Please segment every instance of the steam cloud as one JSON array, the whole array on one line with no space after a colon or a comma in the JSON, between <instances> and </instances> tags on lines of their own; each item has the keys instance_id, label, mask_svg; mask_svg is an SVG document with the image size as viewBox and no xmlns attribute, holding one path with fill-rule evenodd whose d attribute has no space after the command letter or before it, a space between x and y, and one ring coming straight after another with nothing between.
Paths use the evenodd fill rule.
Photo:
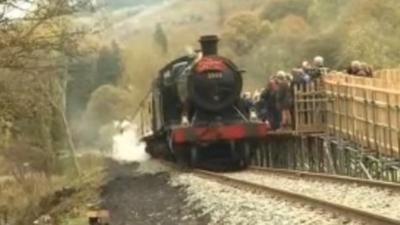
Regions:
<instances>
[{"instance_id":1,"label":"steam cloud","mask_svg":"<svg viewBox=\"0 0 400 225\"><path fill-rule=\"evenodd\" d=\"M112 158L118 161L123 162L142 162L147 160L151 157L145 152L145 144L140 141L138 136L136 132L136 126L128 121L124 121L120 122L115 122L115 126L119 132L113 137L113 147Z\"/></svg>"}]
</instances>

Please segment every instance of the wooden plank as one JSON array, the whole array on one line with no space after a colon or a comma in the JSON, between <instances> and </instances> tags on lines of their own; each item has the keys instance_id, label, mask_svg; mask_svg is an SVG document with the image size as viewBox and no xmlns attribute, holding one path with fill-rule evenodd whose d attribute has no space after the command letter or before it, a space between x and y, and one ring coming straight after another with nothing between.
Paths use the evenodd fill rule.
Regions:
<instances>
[{"instance_id":1,"label":"wooden plank","mask_svg":"<svg viewBox=\"0 0 400 225\"><path fill-rule=\"evenodd\" d=\"M330 129L329 131L329 124L333 124L334 122L334 116L333 111L334 105L334 101L332 101L330 96L327 93L327 98L329 98L328 102L327 103L327 107L326 111L327 115L327 126L328 132L332 133ZM331 85L326 85L327 89L331 91L332 91L333 86Z\"/></svg>"},{"instance_id":2,"label":"wooden plank","mask_svg":"<svg viewBox=\"0 0 400 225\"><path fill-rule=\"evenodd\" d=\"M355 88L364 88L373 91L383 93L395 94L394 95L400 94L400 91L391 89L378 88L370 85L369 86L356 84L352 84L340 82L337 82L336 84L340 86L347 86ZM332 84L333 84L336 82L329 80L325 80L325 83Z\"/></svg>"},{"instance_id":3,"label":"wooden plank","mask_svg":"<svg viewBox=\"0 0 400 225\"><path fill-rule=\"evenodd\" d=\"M348 139L351 139L350 132L348 132L349 130L349 126L350 112L349 107L350 109L349 102L349 92L350 88L349 87L345 87L344 90L343 103L344 101L344 122L343 127Z\"/></svg>"},{"instance_id":4,"label":"wooden plank","mask_svg":"<svg viewBox=\"0 0 400 225\"><path fill-rule=\"evenodd\" d=\"M400 157L400 91L394 89L398 87L394 84L400 80L400 70L389 70L379 73L380 78L368 78L351 76L341 73L332 73L327 75L323 84L315 83L306 87L300 92L296 94L296 98L297 114L303 114L303 120L299 119L296 125L299 130L315 129L319 127L322 131L325 127L330 134L343 136L352 141L383 155Z\"/></svg>"},{"instance_id":5,"label":"wooden plank","mask_svg":"<svg viewBox=\"0 0 400 225\"><path fill-rule=\"evenodd\" d=\"M328 119L327 126L331 133L339 132L343 135L346 135L348 139L355 141L364 146L373 147L382 154L387 155L396 155L400 158L400 133L399 129L400 125L400 106L398 100L400 92L391 90L390 88L395 87L391 82L393 80L375 80L370 78L350 77L340 74L336 75L328 75L327 83L325 82L328 97L333 97L337 100L327 108ZM376 88L377 87L386 85L390 89ZM396 99L396 104L392 104L392 99ZM368 100L369 96L369 92L372 100ZM396 74L400 74L398 70ZM372 130L372 136L370 135Z\"/></svg>"},{"instance_id":6,"label":"wooden plank","mask_svg":"<svg viewBox=\"0 0 400 225\"><path fill-rule=\"evenodd\" d=\"M379 152L380 148L379 147L378 134L377 121L376 108L375 106L376 92L372 91L372 101L370 105L369 106L372 110L372 116L373 130L373 134L374 146L375 150Z\"/></svg>"},{"instance_id":7,"label":"wooden plank","mask_svg":"<svg viewBox=\"0 0 400 225\"><path fill-rule=\"evenodd\" d=\"M387 106L387 123L388 129L387 134L388 136L389 146L388 146L391 157L392 156L394 155L393 152L392 134L392 130L391 109L391 105L390 96L387 92L386 94Z\"/></svg>"},{"instance_id":8,"label":"wooden plank","mask_svg":"<svg viewBox=\"0 0 400 225\"><path fill-rule=\"evenodd\" d=\"M299 111L299 106L298 104L300 103L298 98L299 98L298 92L299 92L298 88L300 87L297 85L295 85L294 88L294 96L295 100L294 105L294 111L295 119L294 117L295 123L294 129L297 130L298 130L299 124L299 118L300 120Z\"/></svg>"},{"instance_id":9,"label":"wooden plank","mask_svg":"<svg viewBox=\"0 0 400 225\"><path fill-rule=\"evenodd\" d=\"M304 126L305 126L310 123L312 115L312 113L310 109L312 107L312 103L309 101L307 101L305 105L305 109L307 110L305 118ZM306 85L306 92L311 92L311 83L310 83ZM306 101L311 99L311 96L305 96Z\"/></svg>"},{"instance_id":10,"label":"wooden plank","mask_svg":"<svg viewBox=\"0 0 400 225\"><path fill-rule=\"evenodd\" d=\"M398 145L397 152L397 156L400 160L400 95L397 95L396 98L397 107L396 112L397 129L397 147Z\"/></svg>"},{"instance_id":11,"label":"wooden plank","mask_svg":"<svg viewBox=\"0 0 400 225\"><path fill-rule=\"evenodd\" d=\"M363 91L364 99L364 112L365 124L364 128L366 131L367 144L368 148L371 148L370 136L369 127L369 123L368 125L369 120L368 111L368 95L367 90L364 89Z\"/></svg>"},{"instance_id":12,"label":"wooden plank","mask_svg":"<svg viewBox=\"0 0 400 225\"><path fill-rule=\"evenodd\" d=\"M335 103L334 112L333 110L335 119L333 123L338 125L337 127L339 128L340 126L341 119L339 113L339 108L340 104L339 97L339 86L337 85L335 85L336 92L335 99ZM338 133L337 131L339 130L340 133L340 129L337 129L336 130L336 125L335 127L335 135L338 135Z\"/></svg>"}]
</instances>

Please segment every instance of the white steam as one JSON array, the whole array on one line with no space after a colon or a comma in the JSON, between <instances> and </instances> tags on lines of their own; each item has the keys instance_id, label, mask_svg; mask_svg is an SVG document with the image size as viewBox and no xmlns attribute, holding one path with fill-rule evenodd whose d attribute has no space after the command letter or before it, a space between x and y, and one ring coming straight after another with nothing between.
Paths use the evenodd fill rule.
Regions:
<instances>
[{"instance_id":1,"label":"white steam","mask_svg":"<svg viewBox=\"0 0 400 225\"><path fill-rule=\"evenodd\" d=\"M145 144L140 141L138 136L136 132L136 126L128 121L125 121L119 122L115 122L114 125L118 132L113 138L113 145L112 158L118 161L123 162L142 162L147 160L151 157L145 152Z\"/></svg>"}]
</instances>

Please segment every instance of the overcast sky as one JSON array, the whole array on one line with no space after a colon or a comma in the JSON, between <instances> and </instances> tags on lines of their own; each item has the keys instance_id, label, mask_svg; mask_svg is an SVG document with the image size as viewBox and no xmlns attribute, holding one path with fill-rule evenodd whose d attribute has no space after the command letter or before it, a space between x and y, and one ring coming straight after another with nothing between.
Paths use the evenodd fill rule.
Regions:
<instances>
[{"instance_id":1,"label":"overcast sky","mask_svg":"<svg viewBox=\"0 0 400 225\"><path fill-rule=\"evenodd\" d=\"M32 4L25 1L18 1L16 5L17 5L17 9L16 7L9 6L7 7L3 5L2 7L0 4L0 10L5 12L5 17L10 18L20 18L24 16L28 10L33 10L33 8Z\"/></svg>"}]
</instances>

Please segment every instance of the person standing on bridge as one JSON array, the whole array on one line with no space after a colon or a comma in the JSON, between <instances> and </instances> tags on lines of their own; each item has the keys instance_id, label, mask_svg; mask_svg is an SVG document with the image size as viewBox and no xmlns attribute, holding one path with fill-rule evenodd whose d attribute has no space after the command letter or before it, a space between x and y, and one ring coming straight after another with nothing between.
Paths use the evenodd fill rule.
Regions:
<instances>
[{"instance_id":1,"label":"person standing on bridge","mask_svg":"<svg viewBox=\"0 0 400 225\"><path fill-rule=\"evenodd\" d=\"M363 73L364 73L366 77L373 77L373 70L371 66L364 62L361 62L360 67L361 65L361 71L363 71Z\"/></svg>"},{"instance_id":2,"label":"person standing on bridge","mask_svg":"<svg viewBox=\"0 0 400 225\"><path fill-rule=\"evenodd\" d=\"M304 72L302 68L294 68L291 73L292 77L292 86L301 85L307 84L310 80L310 79L309 75Z\"/></svg>"},{"instance_id":3,"label":"person standing on bridge","mask_svg":"<svg viewBox=\"0 0 400 225\"><path fill-rule=\"evenodd\" d=\"M244 92L241 99L242 101L244 110L247 117L249 117L251 112L254 108L254 105L252 99L251 92Z\"/></svg>"},{"instance_id":4,"label":"person standing on bridge","mask_svg":"<svg viewBox=\"0 0 400 225\"><path fill-rule=\"evenodd\" d=\"M291 114L290 112L292 99L291 94L292 96L291 89L291 80L290 75L287 74L283 71L279 71L277 75L278 90L277 93L277 108L281 115L280 128L285 129L289 128L291 124Z\"/></svg>"},{"instance_id":5,"label":"person standing on bridge","mask_svg":"<svg viewBox=\"0 0 400 225\"><path fill-rule=\"evenodd\" d=\"M260 110L260 117L263 121L267 121L271 124L271 129L275 130L279 128L281 117L279 110L277 108L277 98L278 86L276 77L275 75L270 79L269 79L266 85L266 87L261 94L260 99L261 103Z\"/></svg>"},{"instance_id":6,"label":"person standing on bridge","mask_svg":"<svg viewBox=\"0 0 400 225\"><path fill-rule=\"evenodd\" d=\"M324 75L328 73L328 70L326 66L325 68L324 62L324 58L321 56L316 56L313 60L313 61L309 75L310 75L312 80L318 79L322 77Z\"/></svg>"},{"instance_id":7,"label":"person standing on bridge","mask_svg":"<svg viewBox=\"0 0 400 225\"><path fill-rule=\"evenodd\" d=\"M346 73L350 75L358 76L363 77L367 77L367 71L366 71L362 69L362 65L360 61L356 60L354 60L354 62L353 60L348 68L347 67Z\"/></svg>"},{"instance_id":8,"label":"person standing on bridge","mask_svg":"<svg viewBox=\"0 0 400 225\"><path fill-rule=\"evenodd\" d=\"M307 61L303 61L301 67L303 80L304 80L306 84L310 82L311 80L312 68L309 62Z\"/></svg>"}]
</instances>

